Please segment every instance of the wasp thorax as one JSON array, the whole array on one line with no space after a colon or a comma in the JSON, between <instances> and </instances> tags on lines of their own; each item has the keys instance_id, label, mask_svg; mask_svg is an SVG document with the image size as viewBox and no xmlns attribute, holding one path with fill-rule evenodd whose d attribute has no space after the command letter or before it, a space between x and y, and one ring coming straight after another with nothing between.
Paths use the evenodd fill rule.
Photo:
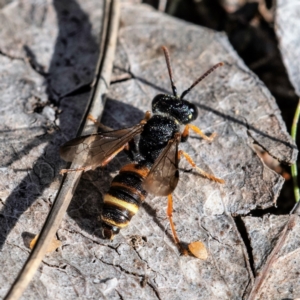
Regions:
<instances>
[{"instance_id":1,"label":"wasp thorax","mask_svg":"<svg viewBox=\"0 0 300 300\"><path fill-rule=\"evenodd\" d=\"M152 109L153 113L159 113L166 114L176 119L179 123L183 124L187 124L193 121L197 118L198 114L197 109L195 105L187 101L171 95L161 94L155 96L152 102Z\"/></svg>"}]
</instances>

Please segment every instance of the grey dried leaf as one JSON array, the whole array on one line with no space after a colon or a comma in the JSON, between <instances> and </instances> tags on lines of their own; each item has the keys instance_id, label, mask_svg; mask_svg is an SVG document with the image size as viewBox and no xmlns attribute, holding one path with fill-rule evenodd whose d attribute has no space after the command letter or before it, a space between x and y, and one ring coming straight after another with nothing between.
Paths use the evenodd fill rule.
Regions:
<instances>
[{"instance_id":1,"label":"grey dried leaf","mask_svg":"<svg viewBox=\"0 0 300 300\"><path fill-rule=\"evenodd\" d=\"M61 179L58 175L59 170L65 165L59 157L58 150L60 145L75 135L89 96L87 89L64 98L63 94L73 92L92 81L98 57L99 43L103 5L96 1L52 1L13 1L1 7L0 18L3 23L0 34L0 86L2 110L1 117L1 168L0 201L1 217L0 228L1 236L0 241L1 253L0 260L4 271L0 274L2 285L0 297L3 298L25 262L29 253L22 236L23 232L39 233L59 188ZM64 276L64 266L55 258L55 252L52 264L42 266L31 286L24 295L24 299L34 299L38 297L57 300L58 296L76 298L76 288L70 292L62 287L71 280ZM60 281L60 288L56 284L56 280ZM59 122L61 131L56 127ZM48 277L47 267L51 271ZM103 295L99 292L99 298Z\"/></svg>"},{"instance_id":2,"label":"grey dried leaf","mask_svg":"<svg viewBox=\"0 0 300 300\"><path fill-rule=\"evenodd\" d=\"M150 109L153 96L161 92L170 92L170 86L161 46L165 44L169 49L178 91L182 91L211 66L220 61L226 63L224 67L214 72L190 93L188 99L199 107L199 119L194 123L206 133L217 132L217 137L211 145L192 134L188 143L181 144L182 149L188 152L200 167L226 181L225 185L213 183L194 173L182 172L179 184L174 194L174 220L180 239L186 243L201 239L208 248L209 258L203 261L190 257L180 257L173 242L165 212L166 199L151 196L127 229L123 229L113 242L101 240L99 222L103 192L107 191L112 177L128 159L120 154L107 168L86 173L79 184L58 235L63 244L60 250L47 257L23 298L30 299L39 296L50 299L64 298L131 299L236 299L247 298L253 277L246 248L232 215L247 213L258 207L265 208L274 205L284 180L263 164L252 147L254 141L278 159L287 163L294 162L297 152L286 130L274 100L262 83L246 67L231 47L225 35L180 21L156 12L145 6L124 4L115 66L114 83L111 87L103 119L105 125L116 128L134 125L143 117L145 111ZM31 70L26 81L17 78L14 90L24 91L19 97L8 98L17 111L21 111L30 96L39 92L46 101L51 94L58 107L61 133L48 134L47 119L37 111L24 117L16 112L17 128L9 120L10 111L6 112L7 120L1 123L4 132L8 126L14 137L3 151L9 158L5 168L1 189L3 221L1 225L3 250L0 263L7 272L2 272L0 279L3 284L2 298L28 255L21 236L24 231L32 232L39 231L59 186L58 172L63 164L58 156L58 146L74 136L89 93L63 97L66 93L76 90L90 75L96 55L95 51L102 11L98 0L63 2L66 7L56 7L44 2L45 20L56 20L55 15L59 14L61 22L48 23L56 28L46 29L48 22L42 23L42 33L36 25L37 36L48 30L58 31L57 41L50 35L42 36L54 55L45 57L41 50L35 52L36 59L50 75L45 92L43 74ZM32 66L25 61L22 47L12 48L12 37L5 45L5 37L0 44L1 53L7 53L7 66L0 71L1 85L6 73L12 72L9 63L20 64L21 75ZM25 32L24 19L29 20L25 8L16 39L23 43L32 30ZM138 247L131 246L138 235L144 242ZM20 7L7 5L5 9L11 9L16 16ZM182 161L180 168L190 169L189 165ZM32 117L38 125L33 125L27 118ZM82 31L74 30L79 21ZM10 59L12 55L20 57L20 60ZM33 43L32 49L41 49ZM35 41L32 36L25 41ZM62 1L53 1L57 5Z\"/></svg>"},{"instance_id":3,"label":"grey dried leaf","mask_svg":"<svg viewBox=\"0 0 300 300\"><path fill-rule=\"evenodd\" d=\"M257 274L263 272L262 267L267 263L269 267L268 271L261 276L262 283L257 291L255 291L251 299L296 299L300 297L299 276L299 270L298 265L300 261L300 236L299 232L300 222L299 216L294 215L290 216L265 216L262 218L249 217L243 218L251 244L253 251L253 255L255 270ZM281 239L284 233L284 241L276 254L272 252L277 242ZM289 222L289 227L285 233L285 227L290 218L293 218L294 222ZM271 263L266 261L271 255L274 255Z\"/></svg>"},{"instance_id":4,"label":"grey dried leaf","mask_svg":"<svg viewBox=\"0 0 300 300\"><path fill-rule=\"evenodd\" d=\"M279 43L279 48L281 52L282 58L284 63L291 82L298 96L300 96L300 75L298 60L300 53L299 41L300 35L300 9L299 2L295 0L278 0L276 7L275 30Z\"/></svg>"},{"instance_id":5,"label":"grey dried leaf","mask_svg":"<svg viewBox=\"0 0 300 300\"><path fill-rule=\"evenodd\" d=\"M251 243L255 272L258 273L263 265L264 265L268 256L274 247L285 225L288 220L288 216L284 215L280 216L270 215L266 215L261 218L257 217L250 217L252 216L242 218L246 228L249 239Z\"/></svg>"}]
</instances>

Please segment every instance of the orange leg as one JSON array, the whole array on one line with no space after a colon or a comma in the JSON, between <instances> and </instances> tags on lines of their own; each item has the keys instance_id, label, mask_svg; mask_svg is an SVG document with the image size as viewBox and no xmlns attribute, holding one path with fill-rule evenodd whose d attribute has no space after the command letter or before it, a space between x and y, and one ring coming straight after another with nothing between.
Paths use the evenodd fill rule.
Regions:
<instances>
[{"instance_id":1,"label":"orange leg","mask_svg":"<svg viewBox=\"0 0 300 300\"><path fill-rule=\"evenodd\" d=\"M99 122L90 114L87 116L87 120L88 119L94 123L96 125L101 128L104 126Z\"/></svg>"},{"instance_id":2,"label":"orange leg","mask_svg":"<svg viewBox=\"0 0 300 300\"><path fill-rule=\"evenodd\" d=\"M105 131L109 131L113 130L113 129L104 125L96 120L93 116L89 114L87 117L87 119L89 119L91 121L102 130ZM146 111L144 118L144 119L140 122L145 123L151 118L151 113L148 111Z\"/></svg>"},{"instance_id":3,"label":"orange leg","mask_svg":"<svg viewBox=\"0 0 300 300\"><path fill-rule=\"evenodd\" d=\"M170 194L169 193L168 198L167 214L170 224L170 225L172 232L175 244L176 244L178 248L181 253L182 254L186 255L187 253L187 251L186 250L182 248L180 241L177 235L174 223L172 218L173 208L173 203L172 194Z\"/></svg>"},{"instance_id":4,"label":"orange leg","mask_svg":"<svg viewBox=\"0 0 300 300\"><path fill-rule=\"evenodd\" d=\"M189 254L188 250L183 248L177 235L174 223L172 218L173 208L173 204L172 195L170 194L169 193L168 198L167 215L169 220L174 240L175 243L179 250L182 255L189 255ZM189 244L188 247L189 251L196 257L200 259L205 260L207 259L208 255L205 245L200 241L196 241Z\"/></svg>"},{"instance_id":5,"label":"orange leg","mask_svg":"<svg viewBox=\"0 0 300 300\"><path fill-rule=\"evenodd\" d=\"M215 138L217 134L216 133L212 133L209 137L202 132L197 126L191 124L187 124L185 127L183 132L181 136L185 141L189 135L189 131L190 129L194 131L197 134L201 136L201 137L209 142L212 142L214 138Z\"/></svg>"},{"instance_id":6,"label":"orange leg","mask_svg":"<svg viewBox=\"0 0 300 300\"><path fill-rule=\"evenodd\" d=\"M102 162L100 166L104 166L108 164L116 155L124 149L128 149L129 147L128 143L127 143L113 153L112 155L111 153L111 157L110 155L106 160Z\"/></svg>"},{"instance_id":7,"label":"orange leg","mask_svg":"<svg viewBox=\"0 0 300 300\"><path fill-rule=\"evenodd\" d=\"M87 169L83 167L82 168L72 169L61 169L59 173L60 174L62 175L66 173L73 172L82 171L84 172L90 170L90 169L91 168Z\"/></svg>"},{"instance_id":8,"label":"orange leg","mask_svg":"<svg viewBox=\"0 0 300 300\"><path fill-rule=\"evenodd\" d=\"M193 168L195 168L202 176L211 180L219 183L224 184L225 182L224 180L216 177L210 174L209 174L200 168L196 166L196 165L190 156L185 152L181 150L178 153L179 160L181 156L184 156L185 158Z\"/></svg>"},{"instance_id":9,"label":"orange leg","mask_svg":"<svg viewBox=\"0 0 300 300\"><path fill-rule=\"evenodd\" d=\"M113 153L105 160L100 164L102 165L97 165L97 167L100 166L105 166L120 152L124 149L128 149L129 147L128 143L126 143L126 144L117 150ZM92 166L88 166L86 167L82 167L74 169L62 169L60 172L60 174L64 174L70 172L82 171L85 172L93 169L93 167Z\"/></svg>"},{"instance_id":10,"label":"orange leg","mask_svg":"<svg viewBox=\"0 0 300 300\"><path fill-rule=\"evenodd\" d=\"M145 121L148 121L151 117L151 112L150 111L146 111L144 118Z\"/></svg>"},{"instance_id":11,"label":"orange leg","mask_svg":"<svg viewBox=\"0 0 300 300\"><path fill-rule=\"evenodd\" d=\"M87 119L93 122L96 126L100 128L100 130L104 132L108 131L112 131L113 129L104 125L96 120L93 116L89 114L87 117Z\"/></svg>"}]
</instances>

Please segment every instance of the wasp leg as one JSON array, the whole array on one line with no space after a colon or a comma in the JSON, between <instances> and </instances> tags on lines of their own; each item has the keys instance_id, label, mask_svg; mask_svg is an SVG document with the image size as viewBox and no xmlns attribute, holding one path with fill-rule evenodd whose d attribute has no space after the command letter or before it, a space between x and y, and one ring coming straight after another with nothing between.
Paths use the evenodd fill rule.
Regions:
<instances>
[{"instance_id":1,"label":"wasp leg","mask_svg":"<svg viewBox=\"0 0 300 300\"><path fill-rule=\"evenodd\" d=\"M102 130L105 131L112 131L113 129L104 125L96 120L93 116L89 114L87 117L87 119L89 119L91 121L98 127ZM144 117L141 122L142 124L147 123L147 122L151 117L151 113L148 111L147 110L144 116Z\"/></svg>"},{"instance_id":2,"label":"wasp leg","mask_svg":"<svg viewBox=\"0 0 300 300\"><path fill-rule=\"evenodd\" d=\"M190 129L194 131L197 134L201 136L201 137L209 142L212 142L214 138L215 138L217 134L216 133L212 133L209 137L202 132L197 126L191 124L187 124L185 127L183 132L181 136L181 141L184 142L186 141L189 135L189 131Z\"/></svg>"},{"instance_id":3,"label":"wasp leg","mask_svg":"<svg viewBox=\"0 0 300 300\"><path fill-rule=\"evenodd\" d=\"M190 156L185 152L181 150L179 150L178 155L179 160L181 156L185 156L183 157L188 161L190 165L198 171L202 176L211 180L219 183L224 184L225 182L224 180L216 177L210 174L209 174L200 168L196 166L196 165Z\"/></svg>"},{"instance_id":4,"label":"wasp leg","mask_svg":"<svg viewBox=\"0 0 300 300\"><path fill-rule=\"evenodd\" d=\"M101 166L105 166L120 152L124 149L128 150L129 148L129 146L127 142L126 144L121 147L113 153L100 164L102 165L97 165L96 167ZM88 167L82 167L74 169L62 169L60 172L60 174L64 174L70 172L82 171L85 172L96 168L94 167L94 168L90 166Z\"/></svg>"},{"instance_id":5,"label":"wasp leg","mask_svg":"<svg viewBox=\"0 0 300 300\"><path fill-rule=\"evenodd\" d=\"M177 235L174 223L172 218L173 208L173 203L172 194L169 194L168 197L167 215L167 216L169 220L170 224L170 225L172 232L174 240L175 243L179 250L181 254L185 255L189 253L182 247L179 239Z\"/></svg>"},{"instance_id":6,"label":"wasp leg","mask_svg":"<svg viewBox=\"0 0 300 300\"><path fill-rule=\"evenodd\" d=\"M87 119L89 119L91 121L98 127L103 131L112 131L113 129L104 125L96 120L93 116L89 114L87 117Z\"/></svg>"},{"instance_id":7,"label":"wasp leg","mask_svg":"<svg viewBox=\"0 0 300 300\"><path fill-rule=\"evenodd\" d=\"M120 152L125 149L126 150L130 149L129 148L129 146L127 142L126 144L121 147L118 149L113 153L105 160L102 162L100 166L105 166Z\"/></svg>"},{"instance_id":8,"label":"wasp leg","mask_svg":"<svg viewBox=\"0 0 300 300\"><path fill-rule=\"evenodd\" d=\"M63 174L70 172L74 172L81 171L85 172L91 169L92 168L88 168L82 167L81 168L71 169L61 169L59 173L60 174L62 175Z\"/></svg>"},{"instance_id":9,"label":"wasp leg","mask_svg":"<svg viewBox=\"0 0 300 300\"><path fill-rule=\"evenodd\" d=\"M146 111L145 116L144 114L144 118L141 122L145 121L144 122L150 121L149 120L151 117L151 112L150 111Z\"/></svg>"},{"instance_id":10,"label":"wasp leg","mask_svg":"<svg viewBox=\"0 0 300 300\"><path fill-rule=\"evenodd\" d=\"M87 117L87 119L88 119L93 122L93 123L99 127L102 127L102 124L95 119L90 113Z\"/></svg>"}]
</instances>

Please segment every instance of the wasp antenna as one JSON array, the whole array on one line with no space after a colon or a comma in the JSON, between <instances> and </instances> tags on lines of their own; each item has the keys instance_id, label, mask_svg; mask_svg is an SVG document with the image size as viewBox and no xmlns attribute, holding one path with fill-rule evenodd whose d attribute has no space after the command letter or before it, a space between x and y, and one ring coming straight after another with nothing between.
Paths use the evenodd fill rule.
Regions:
<instances>
[{"instance_id":1,"label":"wasp antenna","mask_svg":"<svg viewBox=\"0 0 300 300\"><path fill-rule=\"evenodd\" d=\"M196 85L211 73L216 69L219 67L225 65L223 64L225 63L221 62L217 64L212 67L206 72L201 76L186 90L181 94L180 99L183 99Z\"/></svg>"},{"instance_id":2,"label":"wasp antenna","mask_svg":"<svg viewBox=\"0 0 300 300\"><path fill-rule=\"evenodd\" d=\"M170 63L170 57L168 49L164 46L162 46L162 48L164 52L166 62L169 74L171 85L173 91L173 95L176 97L178 97L177 93L177 89L174 82L173 77L173 75Z\"/></svg>"}]
</instances>

